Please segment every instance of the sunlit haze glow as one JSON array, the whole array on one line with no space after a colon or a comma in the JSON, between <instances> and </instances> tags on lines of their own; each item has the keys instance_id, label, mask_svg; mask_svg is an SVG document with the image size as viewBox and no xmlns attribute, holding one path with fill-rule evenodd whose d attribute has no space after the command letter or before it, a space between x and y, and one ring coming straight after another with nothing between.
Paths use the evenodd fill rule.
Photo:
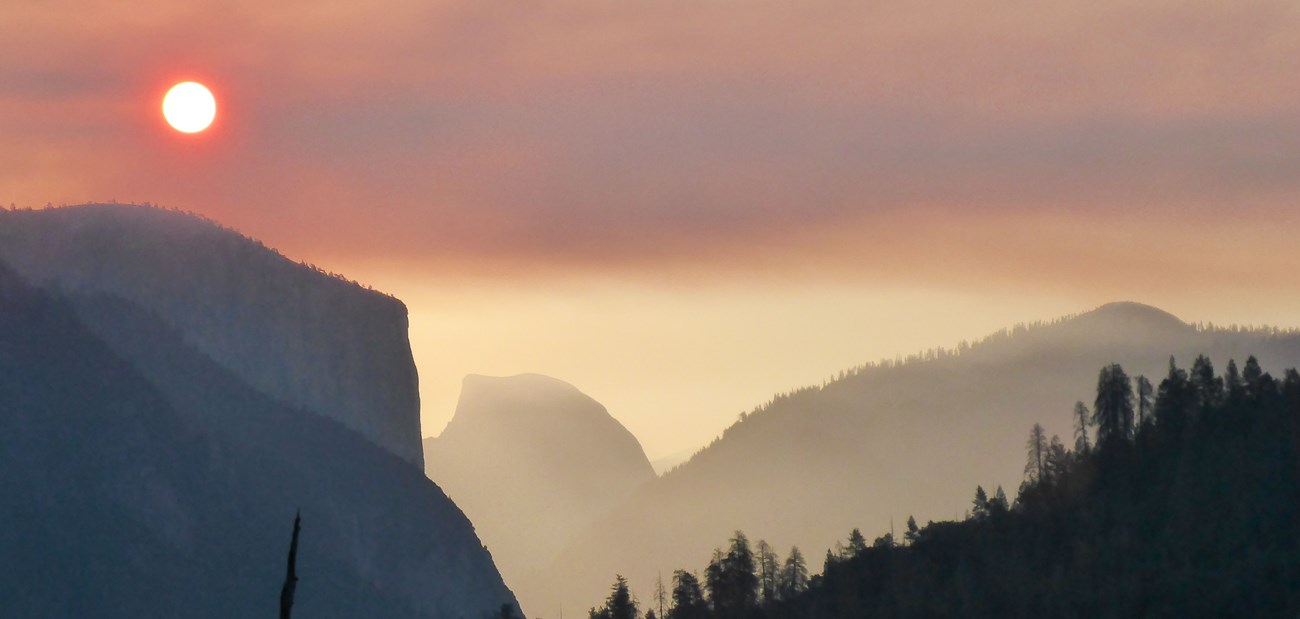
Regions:
<instances>
[{"instance_id":1,"label":"sunlit haze glow","mask_svg":"<svg viewBox=\"0 0 1300 619\"><path fill-rule=\"evenodd\" d=\"M1300 5L1290 0L1232 3L1210 0L1014 2L562 1L526 5L476 0L396 2L157 3L127 0L78 5L76 20L62 3L0 3L0 23L10 24L0 48L0 203L34 207L108 200L148 202L198 212L300 259L394 294L407 302L423 397L424 434L437 434L451 415L462 375L540 372L570 382L601 402L643 441L651 459L698 447L773 393L820 381L848 366L975 338L1016 322L1052 318L1125 298L1157 305L1187 320L1300 326L1300 243L1300 99L1295 92L1300 43ZM220 86L221 119L198 140L181 139L157 119L159 90L186 74Z\"/></svg>"}]
</instances>

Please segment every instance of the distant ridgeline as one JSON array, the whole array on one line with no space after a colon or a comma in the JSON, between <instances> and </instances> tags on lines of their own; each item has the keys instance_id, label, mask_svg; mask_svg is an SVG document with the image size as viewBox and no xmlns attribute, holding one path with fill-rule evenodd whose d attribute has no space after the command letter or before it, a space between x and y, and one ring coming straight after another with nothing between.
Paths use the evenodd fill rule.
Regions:
<instances>
[{"instance_id":1,"label":"distant ridgeline","mask_svg":"<svg viewBox=\"0 0 1300 619\"><path fill-rule=\"evenodd\" d=\"M1025 478L1013 503L999 487L992 497L980 486L964 520L918 524L909 518L900 539L886 531L869 544L857 529L825 555L822 573L809 578L807 564L796 547L784 561L763 541L753 548L743 533L737 531L726 550L717 550L701 578L683 569L640 601L647 614L672 619L844 619L864 617L1176 617L1209 616L1294 617L1300 612L1300 374L1291 368L1279 379L1264 372L1254 357L1218 376L1207 358L1198 356L1189 372L1170 362L1166 377L1155 387L1145 380L1132 381L1118 364L1102 368L1091 412L1082 402L1075 405L1073 449L1035 424L1025 445ZM590 610L591 619L632 619L641 615L625 579L619 576L604 604Z\"/></svg>"},{"instance_id":2,"label":"distant ridgeline","mask_svg":"<svg viewBox=\"0 0 1300 619\"><path fill-rule=\"evenodd\" d=\"M823 384L781 395L745 415L693 458L649 483L576 536L551 564L512 584L530 613L556 619L559 609L584 608L607 593L611 574L622 574L643 597L660 576L682 567L700 565L717 543L739 528L780 548L825 549L855 526L874 531L902 525L911 514L921 521L959 519L970 503L962 499L976 485L1014 489L1023 475L1023 430L1041 422L1045 435L1071 436L1070 414L1077 396L1094 388L1098 368L1119 362L1131 376L1144 376L1155 382L1167 372L1171 355L1185 365L1202 355L1221 365L1254 355L1263 367L1282 368L1300 365L1300 332L1282 329L1196 326L1151 306L1115 302L1069 318L1003 331L955 351L927 353L899 361L865 365Z\"/></svg>"}]
</instances>

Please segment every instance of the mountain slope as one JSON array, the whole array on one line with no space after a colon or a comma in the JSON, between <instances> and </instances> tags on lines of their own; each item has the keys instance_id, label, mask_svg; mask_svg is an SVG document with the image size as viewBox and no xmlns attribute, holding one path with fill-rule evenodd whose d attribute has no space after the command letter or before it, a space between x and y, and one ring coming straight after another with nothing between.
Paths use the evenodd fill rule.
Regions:
<instances>
[{"instance_id":1,"label":"mountain slope","mask_svg":"<svg viewBox=\"0 0 1300 619\"><path fill-rule=\"evenodd\" d=\"M550 561L575 532L587 526L655 476L637 440L598 403L569 384L540 375L501 377L466 376L454 417L440 437L425 440L427 472L470 516L510 583Z\"/></svg>"},{"instance_id":2,"label":"mountain slope","mask_svg":"<svg viewBox=\"0 0 1300 619\"><path fill-rule=\"evenodd\" d=\"M332 420L284 405L254 389L191 346L168 323L126 301L100 294L78 295L69 302L30 287L0 263L0 521L0 606L15 616L224 617L272 614L277 602L292 516L299 509L304 514L296 610L308 617L483 617L514 601L463 514L429 480L403 460Z\"/></svg>"},{"instance_id":3,"label":"mountain slope","mask_svg":"<svg viewBox=\"0 0 1300 619\"><path fill-rule=\"evenodd\" d=\"M738 528L783 550L798 544L810 557L831 546L853 527L883 531L914 514L920 520L953 518L965 512L971 487L1004 485L1013 492L1021 479L1023 460L1020 451L1030 426L1037 422L1072 443L1068 418L1076 394L1091 394L1099 367L1117 361L1132 375L1163 376L1170 354L1186 363L1202 352L1221 364L1255 354L1266 367L1289 367L1300 363L1300 336L1266 331L1199 330L1155 308L1134 304L1113 304L1065 321L1002 333L955 353L933 354L904 363L867 366L826 385L780 396L727 430L720 439L674 471L655 481L601 522L580 534L548 570L515 586L522 600L542 599L544 609L584 607L601 598L613 573L628 575L638 590L648 592L656 574L707 563L711 548Z\"/></svg>"},{"instance_id":4,"label":"mountain slope","mask_svg":"<svg viewBox=\"0 0 1300 619\"><path fill-rule=\"evenodd\" d=\"M418 381L408 341L406 308L400 301L289 260L258 243L201 218L159 208L118 205L87 205L34 211L0 211L0 259L37 286L84 293L105 292L125 299L165 319L199 350L255 388L291 406L304 408L338 421L419 467L422 462L419 425Z\"/></svg>"}]
</instances>

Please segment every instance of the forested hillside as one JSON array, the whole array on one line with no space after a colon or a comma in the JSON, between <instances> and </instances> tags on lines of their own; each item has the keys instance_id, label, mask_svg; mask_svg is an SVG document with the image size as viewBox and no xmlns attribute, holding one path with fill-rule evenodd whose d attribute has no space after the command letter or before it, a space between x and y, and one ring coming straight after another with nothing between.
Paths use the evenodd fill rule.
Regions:
<instances>
[{"instance_id":1,"label":"forested hillside","mask_svg":"<svg viewBox=\"0 0 1300 619\"><path fill-rule=\"evenodd\" d=\"M922 617L1174 617L1207 616L1294 617L1300 609L1300 374L1290 368L1278 379L1265 372L1253 356L1217 376L1209 359L1199 356L1188 371L1171 364L1158 385L1130 378L1119 365L1107 365L1100 373L1092 405L1076 404L1074 437L1049 437L1035 424L1024 447L1025 479L1012 502L999 488L991 494L979 486L965 520L918 525L910 518L897 539L886 530L871 544L855 529L846 543L826 552L822 573L807 580L806 562L793 556L781 562L763 542L755 550L739 531L726 551L718 550L701 577L679 570L670 588L640 598L649 614L665 614L668 619ZM591 615L605 619L630 619L637 614L620 576L609 599Z\"/></svg>"},{"instance_id":2,"label":"forested hillside","mask_svg":"<svg viewBox=\"0 0 1300 619\"><path fill-rule=\"evenodd\" d=\"M970 504L963 498L978 484L992 491L1001 484L1013 495L1024 465L1017 451L1027 429L1039 422L1048 434L1071 435L1071 411L1076 400L1094 387L1097 368L1114 363L1157 384L1172 355L1185 365L1201 354L1223 367L1229 360L1255 355L1264 367L1293 367L1300 363L1300 333L1270 328L1238 328L1191 324L1156 308L1134 303L1116 303L1057 321L1014 328L972 344L857 368L822 384L781 395L743 416L715 442L684 464L651 483L599 523L580 534L549 568L515 586L528 613L554 619L559 608L585 607L607 588L610 574L622 573L639 592L649 590L659 574L708 561L710 548L739 528L778 547L828 548L855 526L874 531L901 526L910 514L922 521L958 519Z\"/></svg>"}]
</instances>

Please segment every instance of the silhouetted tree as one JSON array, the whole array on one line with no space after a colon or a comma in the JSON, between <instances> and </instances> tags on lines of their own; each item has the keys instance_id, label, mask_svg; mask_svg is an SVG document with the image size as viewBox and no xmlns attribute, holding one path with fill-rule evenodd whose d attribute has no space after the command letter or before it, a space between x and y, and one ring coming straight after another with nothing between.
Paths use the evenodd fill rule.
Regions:
<instances>
[{"instance_id":1,"label":"silhouetted tree","mask_svg":"<svg viewBox=\"0 0 1300 619\"><path fill-rule=\"evenodd\" d=\"M1226 397L1233 402L1237 402L1245 398L1245 385L1234 359L1230 359L1226 367L1223 379Z\"/></svg>"},{"instance_id":2,"label":"silhouetted tree","mask_svg":"<svg viewBox=\"0 0 1300 619\"><path fill-rule=\"evenodd\" d=\"M1075 438L1075 451L1083 456L1090 452L1089 432L1088 428L1091 423L1091 418L1088 410L1082 401L1077 401L1075 405L1073 414Z\"/></svg>"},{"instance_id":3,"label":"silhouetted tree","mask_svg":"<svg viewBox=\"0 0 1300 619\"><path fill-rule=\"evenodd\" d=\"M991 515L999 515L1004 514L1010 511L1010 507L1008 499L1001 485L999 485L996 490L993 498L989 500L989 510Z\"/></svg>"},{"instance_id":4,"label":"silhouetted tree","mask_svg":"<svg viewBox=\"0 0 1300 619\"><path fill-rule=\"evenodd\" d=\"M1032 426L1030 437L1026 444L1027 460L1025 468L1025 475L1028 483L1036 483L1043 478L1048 446L1048 440L1041 424L1036 423Z\"/></svg>"},{"instance_id":5,"label":"silhouetted tree","mask_svg":"<svg viewBox=\"0 0 1300 619\"><path fill-rule=\"evenodd\" d=\"M909 515L906 525L907 530L904 535L905 542L909 545L915 543L919 536L919 529L914 516Z\"/></svg>"},{"instance_id":6,"label":"silhouetted tree","mask_svg":"<svg viewBox=\"0 0 1300 619\"><path fill-rule=\"evenodd\" d=\"M673 578L672 607L668 612L666 619L704 619L708 617L709 611L699 580L692 574L684 570L675 570Z\"/></svg>"},{"instance_id":7,"label":"silhouetted tree","mask_svg":"<svg viewBox=\"0 0 1300 619\"><path fill-rule=\"evenodd\" d=\"M760 540L756 546L758 574L760 595L760 601L765 605L775 601L777 594L780 567L778 557L766 541Z\"/></svg>"},{"instance_id":8,"label":"silhouetted tree","mask_svg":"<svg viewBox=\"0 0 1300 619\"><path fill-rule=\"evenodd\" d=\"M1094 404L1093 419L1098 426L1097 441L1099 447L1112 442L1128 440L1132 438L1134 411L1132 386L1128 377L1119 364L1111 364L1100 371L1098 380L1096 399Z\"/></svg>"},{"instance_id":9,"label":"silhouetted tree","mask_svg":"<svg viewBox=\"0 0 1300 619\"><path fill-rule=\"evenodd\" d=\"M806 589L809 577L806 563L804 558L797 546L792 546L789 554L783 565L780 577L780 587L779 592L781 599L789 600Z\"/></svg>"},{"instance_id":10,"label":"silhouetted tree","mask_svg":"<svg viewBox=\"0 0 1300 619\"><path fill-rule=\"evenodd\" d=\"M611 587L611 591L599 619L639 619L636 605L632 598L626 579L621 575L617 575L615 581Z\"/></svg>"},{"instance_id":11,"label":"silhouetted tree","mask_svg":"<svg viewBox=\"0 0 1300 619\"><path fill-rule=\"evenodd\" d=\"M1135 379L1136 385L1137 423L1138 429L1154 421L1153 409L1154 403L1154 389L1150 381L1144 376L1140 375Z\"/></svg>"},{"instance_id":12,"label":"silhouetted tree","mask_svg":"<svg viewBox=\"0 0 1300 619\"><path fill-rule=\"evenodd\" d=\"M858 528L854 528L849 535L845 556L848 558L856 557L866 550L867 546L865 538Z\"/></svg>"},{"instance_id":13,"label":"silhouetted tree","mask_svg":"<svg viewBox=\"0 0 1300 619\"><path fill-rule=\"evenodd\" d=\"M1167 375L1158 388L1154 413L1158 424L1169 430L1168 435L1179 436L1189 420L1196 403L1196 395L1185 371L1177 367L1175 360L1171 355Z\"/></svg>"},{"instance_id":14,"label":"silhouetted tree","mask_svg":"<svg viewBox=\"0 0 1300 619\"><path fill-rule=\"evenodd\" d=\"M282 588L280 600L280 619L290 619L298 577L296 575L296 557L301 527L300 522L300 511L295 516L287 564L286 575Z\"/></svg>"},{"instance_id":15,"label":"silhouetted tree","mask_svg":"<svg viewBox=\"0 0 1300 619\"><path fill-rule=\"evenodd\" d=\"M715 553L715 557L706 570L706 587L715 612L721 617L733 617L742 615L757 605L758 582L754 557L747 538L742 531L736 531L727 553Z\"/></svg>"},{"instance_id":16,"label":"silhouetted tree","mask_svg":"<svg viewBox=\"0 0 1300 619\"><path fill-rule=\"evenodd\" d=\"M973 510L972 514L975 519L980 520L986 519L990 514L989 502L985 491L981 486L977 486L977 488L973 502Z\"/></svg>"},{"instance_id":17,"label":"silhouetted tree","mask_svg":"<svg viewBox=\"0 0 1300 619\"><path fill-rule=\"evenodd\" d=\"M1190 382L1197 399L1197 404L1202 408L1215 406L1222 402L1224 388L1222 379L1215 374L1212 363L1209 358L1203 355L1199 355L1194 362L1189 377Z\"/></svg>"},{"instance_id":18,"label":"silhouetted tree","mask_svg":"<svg viewBox=\"0 0 1300 619\"><path fill-rule=\"evenodd\" d=\"M664 607L668 599L661 574L657 574L656 583L653 595L654 596L653 601L657 606L658 610L658 616L663 617L664 615Z\"/></svg>"},{"instance_id":19,"label":"silhouetted tree","mask_svg":"<svg viewBox=\"0 0 1300 619\"><path fill-rule=\"evenodd\" d=\"M1054 483L1062 478L1068 471L1070 467L1071 459L1070 453L1057 435L1053 435L1049 445L1045 469L1046 478Z\"/></svg>"},{"instance_id":20,"label":"silhouetted tree","mask_svg":"<svg viewBox=\"0 0 1300 619\"><path fill-rule=\"evenodd\" d=\"M1260 366L1257 359L1253 355L1248 357L1243 368L1242 377L1245 389L1245 397L1252 401L1257 401L1265 390L1263 386L1265 375Z\"/></svg>"}]
</instances>

